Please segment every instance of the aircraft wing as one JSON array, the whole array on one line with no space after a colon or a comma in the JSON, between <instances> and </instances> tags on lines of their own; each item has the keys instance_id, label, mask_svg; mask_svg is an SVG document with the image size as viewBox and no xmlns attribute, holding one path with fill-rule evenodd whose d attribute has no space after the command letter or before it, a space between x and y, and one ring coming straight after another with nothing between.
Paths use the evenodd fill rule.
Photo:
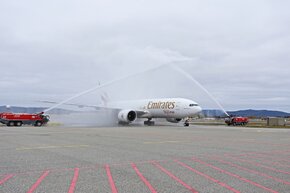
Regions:
<instances>
[{"instance_id":1,"label":"aircraft wing","mask_svg":"<svg viewBox=\"0 0 290 193\"><path fill-rule=\"evenodd\" d=\"M101 106L93 105L89 105L73 103L64 103L63 105L73 106L81 108L87 107L85 108L94 108L96 110L118 110L120 111L124 109L119 108L110 107L106 107L99 105ZM137 117L141 118L145 116L151 114L148 111L144 110L139 110L132 109L132 110L136 111L137 115ZM40 102L50 104L57 104L59 103L54 101L50 101L44 100L46 101L38 101Z\"/></svg>"}]
</instances>

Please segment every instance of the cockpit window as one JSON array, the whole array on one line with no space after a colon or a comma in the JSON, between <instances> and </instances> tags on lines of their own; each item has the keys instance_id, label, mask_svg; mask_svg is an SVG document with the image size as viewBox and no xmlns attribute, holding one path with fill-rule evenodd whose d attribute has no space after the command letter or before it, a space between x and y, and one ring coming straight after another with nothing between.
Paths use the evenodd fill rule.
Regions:
<instances>
[{"instance_id":1,"label":"cockpit window","mask_svg":"<svg viewBox=\"0 0 290 193\"><path fill-rule=\"evenodd\" d=\"M189 106L191 107L196 106L198 106L198 104L190 104Z\"/></svg>"}]
</instances>

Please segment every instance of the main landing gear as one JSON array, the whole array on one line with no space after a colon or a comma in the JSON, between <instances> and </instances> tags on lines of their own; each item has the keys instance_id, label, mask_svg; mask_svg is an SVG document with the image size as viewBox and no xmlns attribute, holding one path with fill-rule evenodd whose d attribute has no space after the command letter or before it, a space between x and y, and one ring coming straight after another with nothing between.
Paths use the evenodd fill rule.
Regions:
<instances>
[{"instance_id":1,"label":"main landing gear","mask_svg":"<svg viewBox=\"0 0 290 193\"><path fill-rule=\"evenodd\" d=\"M148 118L148 120L146 121L144 121L144 125L151 126L152 126L156 123L153 121L152 120L151 122L152 118Z\"/></svg>"}]
</instances>

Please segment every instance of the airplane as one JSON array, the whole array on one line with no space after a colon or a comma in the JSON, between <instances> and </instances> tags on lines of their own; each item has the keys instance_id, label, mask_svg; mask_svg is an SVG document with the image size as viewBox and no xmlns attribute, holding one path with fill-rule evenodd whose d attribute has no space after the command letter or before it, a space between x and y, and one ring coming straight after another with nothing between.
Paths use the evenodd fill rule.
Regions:
<instances>
[{"instance_id":1,"label":"airplane","mask_svg":"<svg viewBox=\"0 0 290 193\"><path fill-rule=\"evenodd\" d=\"M110 102L106 104L107 108L111 109L115 109L119 110L118 115L118 119L120 124L129 124L133 122L138 118L147 118L148 120L143 122L146 125L154 125L153 118L165 118L169 122L176 123L180 122L183 118L195 116L202 111L201 107L195 102L191 100L182 98L158 98L156 99L148 99L127 101L115 102Z\"/></svg>"},{"instance_id":2,"label":"airplane","mask_svg":"<svg viewBox=\"0 0 290 193\"><path fill-rule=\"evenodd\" d=\"M63 103L67 105L72 105L80 107L92 107L98 110L103 109L111 109L117 111L118 120L120 125L126 125L134 122L139 118L143 118L147 119L143 124L149 126L154 125L154 121L151 119L158 118L165 118L168 122L175 123L179 123L183 118L193 117L199 114L203 109L195 102L191 100L183 98L156 98L154 99L146 99L126 101L110 102L106 102L106 104L97 106L91 105L83 105L68 103ZM48 103L54 103L56 102L45 101L41 101Z\"/></svg>"}]
</instances>

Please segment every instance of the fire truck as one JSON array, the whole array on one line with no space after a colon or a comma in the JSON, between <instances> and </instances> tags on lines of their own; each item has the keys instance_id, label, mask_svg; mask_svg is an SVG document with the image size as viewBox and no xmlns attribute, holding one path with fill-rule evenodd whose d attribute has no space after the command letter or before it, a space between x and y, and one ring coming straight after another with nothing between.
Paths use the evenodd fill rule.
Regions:
<instances>
[{"instance_id":1,"label":"fire truck","mask_svg":"<svg viewBox=\"0 0 290 193\"><path fill-rule=\"evenodd\" d=\"M8 126L15 126L19 127L23 125L23 124L27 125L31 125L39 127L45 125L49 120L49 116L44 114L43 112L35 114L21 113L13 113L7 112L5 113L0 113L0 122Z\"/></svg>"},{"instance_id":2,"label":"fire truck","mask_svg":"<svg viewBox=\"0 0 290 193\"><path fill-rule=\"evenodd\" d=\"M225 122L228 126L233 125L233 126L240 125L244 125L248 124L249 119L246 117L235 117L231 116L227 118L226 117Z\"/></svg>"}]
</instances>

